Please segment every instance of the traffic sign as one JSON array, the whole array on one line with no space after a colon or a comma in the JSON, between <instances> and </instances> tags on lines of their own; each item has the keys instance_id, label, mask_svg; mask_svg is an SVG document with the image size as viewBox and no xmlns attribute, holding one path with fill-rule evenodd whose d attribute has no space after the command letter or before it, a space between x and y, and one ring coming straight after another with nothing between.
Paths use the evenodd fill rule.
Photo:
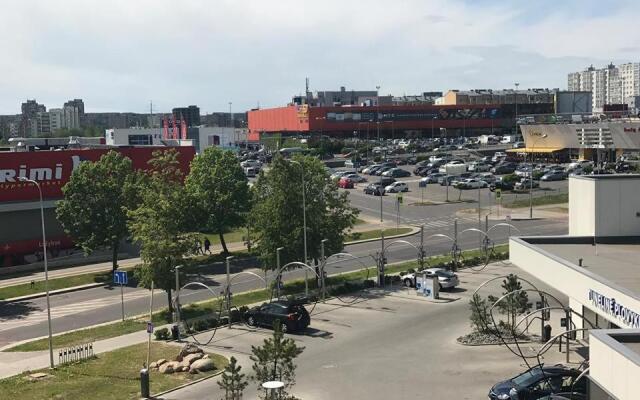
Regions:
<instances>
[{"instance_id":1,"label":"traffic sign","mask_svg":"<svg viewBox=\"0 0 640 400\"><path fill-rule=\"evenodd\" d=\"M114 283L114 284L127 285L128 281L127 271L114 271L114 277L113 275Z\"/></svg>"},{"instance_id":2,"label":"traffic sign","mask_svg":"<svg viewBox=\"0 0 640 400\"><path fill-rule=\"evenodd\" d=\"M149 334L153 333L154 329L154 326L152 322L147 322L147 329L146 329Z\"/></svg>"},{"instance_id":3,"label":"traffic sign","mask_svg":"<svg viewBox=\"0 0 640 400\"><path fill-rule=\"evenodd\" d=\"M496 195L496 199L501 199L501 189L496 189L495 191Z\"/></svg>"}]
</instances>

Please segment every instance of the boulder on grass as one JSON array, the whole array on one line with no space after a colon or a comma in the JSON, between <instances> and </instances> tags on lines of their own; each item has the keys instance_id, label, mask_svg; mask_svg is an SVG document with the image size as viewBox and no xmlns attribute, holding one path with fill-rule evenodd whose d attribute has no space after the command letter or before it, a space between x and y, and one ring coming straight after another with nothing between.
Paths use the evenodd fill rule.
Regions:
<instances>
[{"instance_id":1,"label":"boulder on grass","mask_svg":"<svg viewBox=\"0 0 640 400\"><path fill-rule=\"evenodd\" d=\"M204 359L208 359L209 358L209 354L205 354L200 358Z\"/></svg>"},{"instance_id":2,"label":"boulder on grass","mask_svg":"<svg viewBox=\"0 0 640 400\"><path fill-rule=\"evenodd\" d=\"M158 367L157 362L151 362L149 366L150 369L156 369Z\"/></svg>"},{"instance_id":3,"label":"boulder on grass","mask_svg":"<svg viewBox=\"0 0 640 400\"><path fill-rule=\"evenodd\" d=\"M159 372L163 374L172 374L174 371L173 365L170 363L165 363L159 367Z\"/></svg>"},{"instance_id":4,"label":"boulder on grass","mask_svg":"<svg viewBox=\"0 0 640 400\"><path fill-rule=\"evenodd\" d=\"M207 358L208 359L200 359L193 362L190 367L190 372L194 370L201 372L213 370L215 367L213 362L211 359Z\"/></svg>"},{"instance_id":5,"label":"boulder on grass","mask_svg":"<svg viewBox=\"0 0 640 400\"><path fill-rule=\"evenodd\" d=\"M189 354L183 357L182 363L188 363L187 366L189 366L195 361L199 359L203 358L203 353L192 353L194 354Z\"/></svg>"},{"instance_id":6,"label":"boulder on grass","mask_svg":"<svg viewBox=\"0 0 640 400\"><path fill-rule=\"evenodd\" d=\"M165 359L159 359L156 363L156 364L158 367L167 362L167 360Z\"/></svg>"},{"instance_id":7,"label":"boulder on grass","mask_svg":"<svg viewBox=\"0 0 640 400\"><path fill-rule=\"evenodd\" d=\"M177 358L176 358L178 361L182 361L184 357L190 354L204 354L204 351L197 346L191 343L188 343L183 346Z\"/></svg>"}]
</instances>

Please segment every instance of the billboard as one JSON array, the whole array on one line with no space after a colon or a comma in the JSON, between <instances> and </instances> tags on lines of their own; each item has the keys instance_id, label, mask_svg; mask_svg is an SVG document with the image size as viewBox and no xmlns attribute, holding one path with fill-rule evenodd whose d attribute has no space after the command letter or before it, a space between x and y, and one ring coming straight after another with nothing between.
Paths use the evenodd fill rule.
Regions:
<instances>
[{"instance_id":1,"label":"billboard","mask_svg":"<svg viewBox=\"0 0 640 400\"><path fill-rule=\"evenodd\" d=\"M19 178L24 177L37 181L42 189L43 199L56 199L62 197L62 188L68 181L74 169L86 161L96 161L110 150L115 150L130 158L135 169L146 169L154 151L174 149L180 153L179 160L183 171L188 173L189 165L195 154L195 149L191 147L151 147L142 147L104 148L98 149L73 149L54 151L14 152L0 153L0 204L6 202L37 201L39 197L37 189L29 182L20 182Z\"/></svg>"}]
</instances>

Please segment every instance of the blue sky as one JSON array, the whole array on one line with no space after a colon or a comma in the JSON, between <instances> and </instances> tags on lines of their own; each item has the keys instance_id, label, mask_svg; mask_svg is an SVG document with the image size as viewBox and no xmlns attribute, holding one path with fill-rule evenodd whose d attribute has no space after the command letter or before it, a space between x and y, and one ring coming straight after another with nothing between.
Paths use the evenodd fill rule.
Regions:
<instances>
[{"instance_id":1,"label":"blue sky","mask_svg":"<svg viewBox=\"0 0 640 400\"><path fill-rule=\"evenodd\" d=\"M231 100L234 111L243 111L259 104L263 107L284 105L292 95L304 92L304 79L309 76L312 90L330 90L345 86L350 89L371 89L380 84L382 94L416 94L424 91L481 88L508 88L518 81L521 87L566 87L566 73L589 66L640 60L640 49L635 31L637 10L632 1L537 0L533 1L453 0L379 0L302 2L298 0L185 0L181 1L145 0L67 0L55 1L16 0L4 2L0 23L0 55L0 114L19 113L20 102L33 97L51 107L59 107L66 99L82 97L88 111L121 111L148 112L150 99L157 110L167 111L176 106L198 104L203 112L226 111Z\"/></svg>"}]
</instances>

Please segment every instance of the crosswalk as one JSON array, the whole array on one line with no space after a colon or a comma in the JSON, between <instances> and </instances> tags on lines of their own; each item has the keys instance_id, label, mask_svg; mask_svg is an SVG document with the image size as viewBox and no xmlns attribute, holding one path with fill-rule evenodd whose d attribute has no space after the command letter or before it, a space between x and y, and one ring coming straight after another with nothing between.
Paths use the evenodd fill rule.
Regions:
<instances>
[{"instance_id":1,"label":"crosswalk","mask_svg":"<svg viewBox=\"0 0 640 400\"><path fill-rule=\"evenodd\" d=\"M86 301L79 303L75 303L51 308L51 318L53 320L84 312L95 311L101 308L121 303L119 291L110 296ZM47 320L47 315L46 308L35 310L21 317L0 315L0 332L10 330L15 328L35 325L43 322ZM124 295L124 302L146 297L149 297L149 292L146 290L137 290Z\"/></svg>"},{"instance_id":2,"label":"crosswalk","mask_svg":"<svg viewBox=\"0 0 640 400\"><path fill-rule=\"evenodd\" d=\"M453 227L455 219L457 219L459 225L466 224L477 224L477 217L475 218L471 216L455 217L430 218L414 219L402 219L402 223L406 224L418 226L424 225L426 230L443 228L448 227Z\"/></svg>"}]
</instances>

